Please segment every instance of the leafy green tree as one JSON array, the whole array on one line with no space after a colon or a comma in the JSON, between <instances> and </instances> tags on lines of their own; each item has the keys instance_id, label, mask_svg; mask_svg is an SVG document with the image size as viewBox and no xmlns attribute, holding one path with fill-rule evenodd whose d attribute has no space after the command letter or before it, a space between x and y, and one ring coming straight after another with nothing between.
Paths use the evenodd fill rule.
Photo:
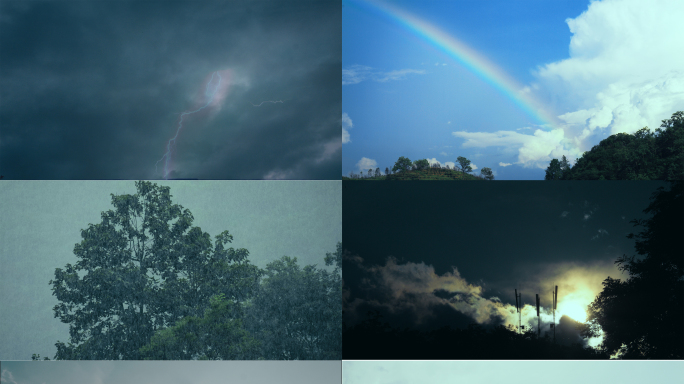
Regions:
<instances>
[{"instance_id":1,"label":"leafy green tree","mask_svg":"<svg viewBox=\"0 0 684 384\"><path fill-rule=\"evenodd\" d=\"M486 180L494 180L494 176L492 171L491 168L485 167L481 169L481 176Z\"/></svg>"},{"instance_id":2,"label":"leafy green tree","mask_svg":"<svg viewBox=\"0 0 684 384\"><path fill-rule=\"evenodd\" d=\"M54 279L50 281L53 293L60 303L54 307L55 317L70 325L70 339L68 344L58 341L56 359L140 359L139 349L148 343L156 331L173 325L183 317L200 316L209 305L211 297L222 292L227 297L245 299L249 296L250 287L246 282L258 280L258 270L247 261L248 251L244 249L225 249L225 245L233 240L227 230L215 237L215 244L212 248L210 235L192 226L193 217L189 210L171 202L170 188L138 180L136 195L111 195L114 209L102 213L100 224L91 224L81 232L82 241L74 246L74 253L79 260L75 265L67 264L65 269L56 268Z\"/></svg>"},{"instance_id":3,"label":"leafy green tree","mask_svg":"<svg viewBox=\"0 0 684 384\"><path fill-rule=\"evenodd\" d=\"M327 254L325 260L326 265L335 265L333 272L310 265L300 269L296 259L285 256L267 265L259 292L252 301L250 306L247 327L262 344L262 356L266 359L284 360L289 359L341 359L342 343L342 282L341 278L342 244L338 242L336 252Z\"/></svg>"},{"instance_id":4,"label":"leafy green tree","mask_svg":"<svg viewBox=\"0 0 684 384\"><path fill-rule=\"evenodd\" d=\"M571 170L571 166L565 155L563 155L561 159L559 164L561 173L560 175L560 179L567 179L569 176Z\"/></svg>"},{"instance_id":5,"label":"leafy green tree","mask_svg":"<svg viewBox=\"0 0 684 384\"><path fill-rule=\"evenodd\" d=\"M422 160L418 160L414 161L414 165L415 165L417 169L422 170L429 168L430 165L427 159L420 159Z\"/></svg>"},{"instance_id":6,"label":"leafy green tree","mask_svg":"<svg viewBox=\"0 0 684 384\"><path fill-rule=\"evenodd\" d=\"M369 177L372 177L373 173L373 169L368 169L367 176L367 177L371 178Z\"/></svg>"},{"instance_id":7,"label":"leafy green tree","mask_svg":"<svg viewBox=\"0 0 684 384\"><path fill-rule=\"evenodd\" d=\"M460 167L460 171L464 173L468 173L472 172L471 161L464 157L460 156L457 159L457 163L458 163Z\"/></svg>"},{"instance_id":8,"label":"leafy green tree","mask_svg":"<svg viewBox=\"0 0 684 384\"><path fill-rule=\"evenodd\" d=\"M411 160L403 156L399 158L395 164L392 169L393 172L403 172L407 171L411 168L412 164Z\"/></svg>"},{"instance_id":9,"label":"leafy green tree","mask_svg":"<svg viewBox=\"0 0 684 384\"><path fill-rule=\"evenodd\" d=\"M673 181L668 192L661 187L654 194L649 205L643 212L653 215L647 220L639 219L630 221L636 226L643 226L644 230L637 234L631 234L627 237L635 239L635 248L640 258L623 256L616 261L620 269L629 273L630 277L624 281L608 277L603 283L604 288L588 308L588 327L584 331L584 336L596 336L603 330L603 341L600 348L611 355L617 352L624 358L679 359L684 357L684 290L684 245L681 239L684 232L684 181Z\"/></svg>"},{"instance_id":10,"label":"leafy green tree","mask_svg":"<svg viewBox=\"0 0 684 384\"><path fill-rule=\"evenodd\" d=\"M182 319L173 326L159 331L152 337L150 343L140 349L141 358L149 360L188 360L192 359L205 360L251 360L258 359L261 353L260 344L243 326L243 309L241 303L235 300L226 299L225 294L221 293L212 297L208 308L203 317L190 316Z\"/></svg>"},{"instance_id":11,"label":"leafy green tree","mask_svg":"<svg viewBox=\"0 0 684 384\"><path fill-rule=\"evenodd\" d=\"M378 168L380 167L376 168L374 175L374 177L380 177L381 175L380 168Z\"/></svg>"},{"instance_id":12,"label":"leafy green tree","mask_svg":"<svg viewBox=\"0 0 684 384\"><path fill-rule=\"evenodd\" d=\"M684 112L678 110L669 120L663 120L661 126L652 133L646 126L633 134L620 133L609 136L580 157L567 175L563 175L563 179L610 180L684 180Z\"/></svg>"},{"instance_id":13,"label":"leafy green tree","mask_svg":"<svg viewBox=\"0 0 684 384\"><path fill-rule=\"evenodd\" d=\"M560 180L562 175L561 163L556 159L552 159L550 163L549 167L547 167L545 176L545 180Z\"/></svg>"},{"instance_id":14,"label":"leafy green tree","mask_svg":"<svg viewBox=\"0 0 684 384\"><path fill-rule=\"evenodd\" d=\"M389 175L390 172L388 167L386 167L385 172L386 177L388 175Z\"/></svg>"}]
</instances>

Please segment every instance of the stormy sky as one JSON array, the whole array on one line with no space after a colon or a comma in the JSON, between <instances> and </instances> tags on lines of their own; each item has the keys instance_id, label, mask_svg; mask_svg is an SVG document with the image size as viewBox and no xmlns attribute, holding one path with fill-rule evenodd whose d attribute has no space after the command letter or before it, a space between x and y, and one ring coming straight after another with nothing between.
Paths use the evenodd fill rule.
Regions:
<instances>
[{"instance_id":1,"label":"stormy sky","mask_svg":"<svg viewBox=\"0 0 684 384\"><path fill-rule=\"evenodd\" d=\"M0 302L0 360L27 360L35 353L52 358L56 351L54 344L59 340L65 342L69 339L68 326L55 317L52 309L58 302L52 293L49 281L54 278L55 268L65 268L67 263L75 264L79 259L73 254L74 245L82 240L80 231L87 228L89 223L101 223L101 212L113 209L110 194L136 194L134 181L1 181L0 186L0 201L12 203L0 205ZM263 268L269 262L284 256L297 257L300 266L315 264L323 268L326 253L335 251L342 234L340 181L160 181L156 184L171 187L172 202L190 210L194 218L194 224L213 237L227 229L234 238L229 247L248 249L251 263Z\"/></svg>"},{"instance_id":2,"label":"stormy sky","mask_svg":"<svg viewBox=\"0 0 684 384\"><path fill-rule=\"evenodd\" d=\"M341 171L341 9L339 1L72 1L1 1L0 6L0 171L5 179L159 179L168 178L231 179L338 179Z\"/></svg>"},{"instance_id":3,"label":"stormy sky","mask_svg":"<svg viewBox=\"0 0 684 384\"><path fill-rule=\"evenodd\" d=\"M665 182L608 182L604 183L512 181L508 182L440 183L343 183L344 284L345 321L351 326L364 319L368 311L378 310L391 325L425 330L445 326L465 327L473 321L484 325L519 324L515 306L515 288L523 294L523 325L537 327L535 294L540 294L542 324L551 323L552 286L559 285L557 322L565 316L580 322L585 320L585 309L602 289L602 282L606 277L627 278L613 263L622 255L635 255L633 240L626 238L627 234L640 232L642 227L634 227L630 220L648 217L641 211L649 205L651 194Z\"/></svg>"},{"instance_id":4,"label":"stormy sky","mask_svg":"<svg viewBox=\"0 0 684 384\"><path fill-rule=\"evenodd\" d=\"M512 384L535 383L549 381L557 384L594 383L610 383L639 384L651 381L655 375L659 382L676 382L684 365L681 361L618 361L612 362L586 361L416 361L343 361L344 374L342 384L412 384L416 383L435 384L461 383L476 384L504 383Z\"/></svg>"},{"instance_id":5,"label":"stormy sky","mask_svg":"<svg viewBox=\"0 0 684 384\"><path fill-rule=\"evenodd\" d=\"M276 382L283 384L339 384L341 373L341 361L330 361L204 361L95 361L28 362L2 362L2 384L111 384L128 382L154 384L214 384L230 382L244 384L267 384Z\"/></svg>"}]
</instances>

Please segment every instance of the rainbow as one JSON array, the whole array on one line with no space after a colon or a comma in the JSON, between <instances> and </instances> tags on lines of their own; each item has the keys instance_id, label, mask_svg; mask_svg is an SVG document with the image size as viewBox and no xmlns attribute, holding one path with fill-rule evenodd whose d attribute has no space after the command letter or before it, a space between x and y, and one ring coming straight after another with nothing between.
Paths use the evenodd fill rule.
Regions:
<instances>
[{"instance_id":1,"label":"rainbow","mask_svg":"<svg viewBox=\"0 0 684 384\"><path fill-rule=\"evenodd\" d=\"M509 99L519 108L541 125L547 128L551 128L556 120L555 116L549 114L541 104L529 95L521 92L522 87L513 79L502 70L483 56L462 42L435 26L397 7L379 1L367 0L344 0L344 3L352 5L356 8L365 10L388 18L452 58Z\"/></svg>"}]
</instances>

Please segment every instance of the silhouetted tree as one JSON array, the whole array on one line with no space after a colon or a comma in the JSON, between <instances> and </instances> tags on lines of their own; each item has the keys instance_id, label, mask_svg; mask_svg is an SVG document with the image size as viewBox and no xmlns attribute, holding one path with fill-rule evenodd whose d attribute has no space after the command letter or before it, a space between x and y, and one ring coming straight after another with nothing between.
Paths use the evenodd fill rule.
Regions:
<instances>
[{"instance_id":1,"label":"silhouetted tree","mask_svg":"<svg viewBox=\"0 0 684 384\"><path fill-rule=\"evenodd\" d=\"M412 164L411 160L403 156L399 158L395 164L392 169L393 172L402 172L407 171L411 168Z\"/></svg>"},{"instance_id":2,"label":"silhouetted tree","mask_svg":"<svg viewBox=\"0 0 684 384\"><path fill-rule=\"evenodd\" d=\"M662 120L661 126L652 133L646 126L633 134L619 133L609 136L580 157L572 168L567 171L563 171L563 179L584 180L684 180L684 112L680 111L674 113L670 119Z\"/></svg>"},{"instance_id":3,"label":"silhouetted tree","mask_svg":"<svg viewBox=\"0 0 684 384\"><path fill-rule=\"evenodd\" d=\"M374 175L376 177L380 177L381 175L380 168L378 168L380 167L376 168Z\"/></svg>"},{"instance_id":4,"label":"silhouetted tree","mask_svg":"<svg viewBox=\"0 0 684 384\"><path fill-rule=\"evenodd\" d=\"M460 166L460 171L464 173L468 173L472 172L472 168L470 165L471 161L464 157L460 156L457 158L457 162Z\"/></svg>"},{"instance_id":5,"label":"silhouetted tree","mask_svg":"<svg viewBox=\"0 0 684 384\"><path fill-rule=\"evenodd\" d=\"M601 330L605 333L601 349L611 354L618 352L625 358L680 359L684 357L684 245L682 238L684 230L684 181L674 181L668 191L661 187L652 195L651 202L644 212L653 216L646 220L638 219L630 221L636 225L646 228L638 234L629 234L628 238L636 239L635 248L641 258L623 256L616 261L620 269L629 273L630 277L624 281L608 277L603 283L604 289L589 307L588 316L589 328L585 330L585 336L597 336Z\"/></svg>"},{"instance_id":6,"label":"silhouetted tree","mask_svg":"<svg viewBox=\"0 0 684 384\"><path fill-rule=\"evenodd\" d=\"M486 167L483 167L481 171L481 176L486 180L494 180L494 176L492 171L490 168Z\"/></svg>"},{"instance_id":7,"label":"silhouetted tree","mask_svg":"<svg viewBox=\"0 0 684 384\"><path fill-rule=\"evenodd\" d=\"M421 170L429 168L429 163L427 159L420 159L422 160L418 160L414 161L415 168Z\"/></svg>"},{"instance_id":8,"label":"silhouetted tree","mask_svg":"<svg viewBox=\"0 0 684 384\"><path fill-rule=\"evenodd\" d=\"M558 160L559 159L552 159L550 163L549 167L547 167L545 176L545 180L560 180L562 175L561 164Z\"/></svg>"}]
</instances>

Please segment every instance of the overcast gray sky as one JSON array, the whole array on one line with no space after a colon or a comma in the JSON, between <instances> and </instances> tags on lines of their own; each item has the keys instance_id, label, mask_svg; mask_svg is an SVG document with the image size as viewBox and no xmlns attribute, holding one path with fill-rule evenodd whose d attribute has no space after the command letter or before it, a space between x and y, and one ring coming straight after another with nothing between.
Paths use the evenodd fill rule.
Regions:
<instances>
[{"instance_id":1,"label":"overcast gray sky","mask_svg":"<svg viewBox=\"0 0 684 384\"><path fill-rule=\"evenodd\" d=\"M27 360L34 352L52 358L56 351L54 345L57 340L68 342L68 326L55 318L52 309L58 303L48 282L54 277L54 271L78 260L73 253L74 245L81 240L80 231L89 225L101 222L100 212L112 209L110 194L136 194L135 181L1 181L0 186L0 275L0 360ZM341 181L161 181L156 184L171 186L172 201L190 210L195 218L194 224L213 237L227 229L234 237L232 247L249 249L252 264L263 267L269 262L285 255L298 258L300 265L315 264L324 266L325 253L335 251L337 242L342 241Z\"/></svg>"},{"instance_id":2,"label":"overcast gray sky","mask_svg":"<svg viewBox=\"0 0 684 384\"><path fill-rule=\"evenodd\" d=\"M7 179L151 179L174 178L223 179L338 179L341 172L341 2L333 0L133 1L51 1L3 0L0 4L0 86L2 93L0 108L0 174ZM166 144L179 133L168 156Z\"/></svg>"},{"instance_id":3,"label":"overcast gray sky","mask_svg":"<svg viewBox=\"0 0 684 384\"><path fill-rule=\"evenodd\" d=\"M217 384L221 383L250 384L340 384L341 361L176 361L82 361L30 362L2 362L2 384L109 384L132 383L159 384Z\"/></svg>"},{"instance_id":4,"label":"overcast gray sky","mask_svg":"<svg viewBox=\"0 0 684 384\"><path fill-rule=\"evenodd\" d=\"M343 384L445 384L489 384L494 383L521 384L550 382L555 384L600 383L642 384L648 382L673 383L678 381L684 366L684 362L676 361L511 361L343 361Z\"/></svg>"}]
</instances>

